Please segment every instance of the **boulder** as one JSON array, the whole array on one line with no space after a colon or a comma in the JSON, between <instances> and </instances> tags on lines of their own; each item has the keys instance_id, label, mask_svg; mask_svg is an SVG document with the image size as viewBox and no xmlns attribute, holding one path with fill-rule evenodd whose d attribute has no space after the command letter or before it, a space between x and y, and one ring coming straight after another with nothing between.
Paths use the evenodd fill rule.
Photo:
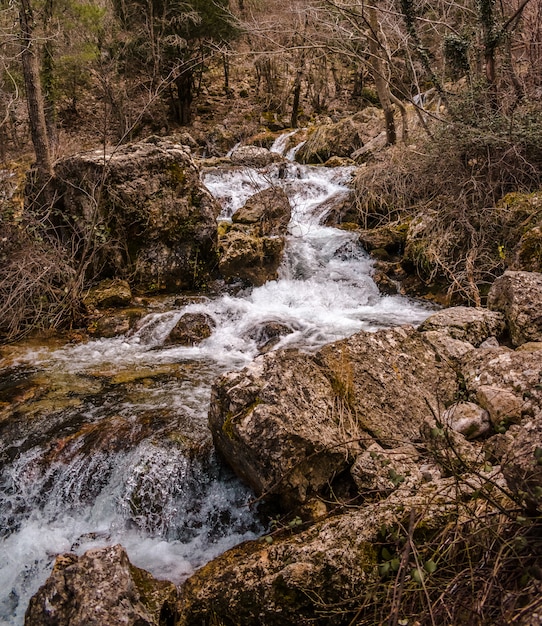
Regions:
<instances>
[{"instance_id":1,"label":"boulder","mask_svg":"<svg viewBox=\"0 0 542 626\"><path fill-rule=\"evenodd\" d=\"M148 311L143 308L130 308L118 311L108 312L93 319L87 329L90 335L95 337L110 338L120 335L126 334L135 329L139 321Z\"/></svg>"},{"instance_id":2,"label":"boulder","mask_svg":"<svg viewBox=\"0 0 542 626\"><path fill-rule=\"evenodd\" d=\"M455 369L459 370L463 357L468 353L475 350L474 346L469 342L451 337L447 330L430 330L423 332L424 340L431 344L438 355L452 365Z\"/></svg>"},{"instance_id":3,"label":"boulder","mask_svg":"<svg viewBox=\"0 0 542 626\"><path fill-rule=\"evenodd\" d=\"M288 226L291 216L291 205L285 192L280 188L269 188L253 195L247 201L244 206L237 210L232 217L232 222L236 224L250 226L254 228L253 232L261 237L265 236L284 235Z\"/></svg>"},{"instance_id":4,"label":"boulder","mask_svg":"<svg viewBox=\"0 0 542 626\"><path fill-rule=\"evenodd\" d=\"M412 445L407 445L397 448L385 449L375 442L359 455L352 466L350 472L359 492L366 497L376 496L381 497L400 487L411 489L415 488L423 479L422 474L417 465L419 454Z\"/></svg>"},{"instance_id":5,"label":"boulder","mask_svg":"<svg viewBox=\"0 0 542 626\"><path fill-rule=\"evenodd\" d=\"M488 295L488 307L493 310L502 312L506 319L511 339L515 347L527 342L542 340L542 308L540 304L542 300L542 273L515 271L506 271L502 276L496 279L491 288Z\"/></svg>"},{"instance_id":6,"label":"boulder","mask_svg":"<svg viewBox=\"0 0 542 626\"><path fill-rule=\"evenodd\" d=\"M533 348L513 351L504 347L475 350L466 354L461 365L461 374L464 380L465 390L480 406L488 411L491 421L497 428L510 422L518 422L526 416L531 416L542 409L542 350L539 344L531 344Z\"/></svg>"},{"instance_id":7,"label":"boulder","mask_svg":"<svg viewBox=\"0 0 542 626\"><path fill-rule=\"evenodd\" d=\"M219 239L219 271L224 278L229 281L240 280L249 285L259 286L270 280L275 280L278 276L278 269L282 260L284 248L284 239L277 237L259 237L232 227L224 236Z\"/></svg>"},{"instance_id":8,"label":"boulder","mask_svg":"<svg viewBox=\"0 0 542 626\"><path fill-rule=\"evenodd\" d=\"M443 408L442 403L450 402L457 390L456 373L412 327L402 327L373 333L361 332L348 339L326 346L313 356L294 350L273 352L259 357L243 371L225 374L213 385L209 415L209 422L215 444L239 476L251 485L258 495L276 495L284 507L296 507L314 494L321 493L340 473L351 465L362 449L375 441L386 447L397 447L398 443L420 439L420 426Z\"/></svg>"},{"instance_id":9,"label":"boulder","mask_svg":"<svg viewBox=\"0 0 542 626\"><path fill-rule=\"evenodd\" d=\"M359 240L364 249L369 252L380 249L384 250L391 255L396 255L401 253L405 244L408 225L396 223L383 226L372 229L367 229L359 231Z\"/></svg>"},{"instance_id":10,"label":"boulder","mask_svg":"<svg viewBox=\"0 0 542 626\"><path fill-rule=\"evenodd\" d=\"M508 448L501 462L503 474L510 489L515 493L519 495L522 501L527 507L536 511L540 514L542 510L542 412L538 412L533 418L525 421L513 434L509 439Z\"/></svg>"},{"instance_id":11,"label":"boulder","mask_svg":"<svg viewBox=\"0 0 542 626\"><path fill-rule=\"evenodd\" d=\"M169 334L165 342L167 344L177 344L189 346L197 344L211 336L215 323L211 316L204 313L185 313L178 321Z\"/></svg>"},{"instance_id":12,"label":"boulder","mask_svg":"<svg viewBox=\"0 0 542 626\"><path fill-rule=\"evenodd\" d=\"M232 217L232 224L223 223L219 229L219 271L226 280L241 280L249 284L258 286L277 278L277 272L282 260L287 228L291 215L291 208L288 198L282 189L272 188L261 191L250 198Z\"/></svg>"},{"instance_id":13,"label":"boulder","mask_svg":"<svg viewBox=\"0 0 542 626\"><path fill-rule=\"evenodd\" d=\"M274 347L280 340L280 338L293 332L293 328L285 324L274 321L269 321L257 325L249 330L248 337L255 341L260 353L265 353Z\"/></svg>"},{"instance_id":14,"label":"boulder","mask_svg":"<svg viewBox=\"0 0 542 626\"><path fill-rule=\"evenodd\" d=\"M504 314L482 308L459 306L440 310L425 320L419 327L419 331L446 331L452 338L467 342L477 347L489 337L498 337L503 335L505 328Z\"/></svg>"},{"instance_id":15,"label":"boulder","mask_svg":"<svg viewBox=\"0 0 542 626\"><path fill-rule=\"evenodd\" d=\"M354 115L334 123L324 124L314 128L309 134L307 141L302 145L296 153L295 160L301 163L318 164L324 163L334 156L341 157L349 157L365 145L364 144L380 134L381 130L380 111L373 107L368 107Z\"/></svg>"},{"instance_id":16,"label":"boulder","mask_svg":"<svg viewBox=\"0 0 542 626\"><path fill-rule=\"evenodd\" d=\"M442 423L457 432L462 434L468 439L474 439L480 436L488 433L491 429L491 423L488 412L480 406L471 402L460 402L452 405L442 414Z\"/></svg>"},{"instance_id":17,"label":"boulder","mask_svg":"<svg viewBox=\"0 0 542 626\"><path fill-rule=\"evenodd\" d=\"M87 308L103 308L129 306L132 296L130 286L126 280L116 279L113 280L109 279L101 281L96 287L91 288L83 299L83 302Z\"/></svg>"},{"instance_id":18,"label":"boulder","mask_svg":"<svg viewBox=\"0 0 542 626\"><path fill-rule=\"evenodd\" d=\"M542 226L538 225L530 229L522 235L520 240L514 252L515 256L511 265L511 269L533 272L542 272ZM540 196L542 200L542 194Z\"/></svg>"},{"instance_id":19,"label":"boulder","mask_svg":"<svg viewBox=\"0 0 542 626\"><path fill-rule=\"evenodd\" d=\"M385 500L373 503L319 521L297 533L287 529L255 542L248 542L230 550L203 567L184 583L180 590L180 626L189 626L193 624L234 623L240 626L282 626L294 622L301 625L318 624L338 625L356 623L365 606L363 623L381 623L375 617L378 601L393 585L396 570L390 568L392 560L400 561L403 551L390 535L402 535L413 519L420 530L422 543L435 533L441 534L449 523L456 533L461 531L457 504L463 496L466 500L484 481L474 477L461 489L454 477L424 484L416 494L394 493ZM387 572L391 573L390 585L385 587ZM416 562L412 558L408 564L409 572Z\"/></svg>"},{"instance_id":20,"label":"boulder","mask_svg":"<svg viewBox=\"0 0 542 626\"><path fill-rule=\"evenodd\" d=\"M151 574L132 565L124 549L118 545L90 551L79 557L71 553L57 557L52 573L46 582L31 599L25 617L25 626L102 626L116 624L120 626L175 626L177 617L177 590L172 582L155 580Z\"/></svg>"},{"instance_id":21,"label":"boulder","mask_svg":"<svg viewBox=\"0 0 542 626\"><path fill-rule=\"evenodd\" d=\"M230 157L232 164L240 166L254 168L263 168L273 163L280 162L284 160L282 156L276 152L272 152L266 148L253 145L248 145L235 148L231 153Z\"/></svg>"},{"instance_id":22,"label":"boulder","mask_svg":"<svg viewBox=\"0 0 542 626\"><path fill-rule=\"evenodd\" d=\"M71 229L83 245L94 247L95 251L89 271L96 274L130 278L139 287L149 291L197 287L211 273L215 262L216 222L220 207L200 181L199 172L187 148L166 139L152 138L138 143L80 154L60 160L55 166L54 182L58 213L62 218L62 227Z\"/></svg>"}]
</instances>

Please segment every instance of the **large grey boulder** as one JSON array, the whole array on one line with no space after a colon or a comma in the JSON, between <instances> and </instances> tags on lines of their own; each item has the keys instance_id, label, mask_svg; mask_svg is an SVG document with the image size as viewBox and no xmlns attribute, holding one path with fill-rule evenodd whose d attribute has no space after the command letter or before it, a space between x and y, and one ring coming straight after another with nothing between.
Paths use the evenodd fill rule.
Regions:
<instances>
[{"instance_id":1,"label":"large grey boulder","mask_svg":"<svg viewBox=\"0 0 542 626\"><path fill-rule=\"evenodd\" d=\"M518 427L512 427L507 450L502 460L502 468L504 476L511 490L518 495L524 505L541 513L542 509L542 411L538 411L531 419L526 420Z\"/></svg>"},{"instance_id":2,"label":"large grey boulder","mask_svg":"<svg viewBox=\"0 0 542 626\"><path fill-rule=\"evenodd\" d=\"M231 224L222 223L219 229L219 270L222 276L228 280L241 280L249 284L258 286L277 278L277 272L282 260L287 228L291 215L291 208L288 198L281 188L269 188L254 195L233 215Z\"/></svg>"},{"instance_id":3,"label":"large grey boulder","mask_svg":"<svg viewBox=\"0 0 542 626\"><path fill-rule=\"evenodd\" d=\"M270 353L259 357L245 370L224 375L215 384L212 391L209 421L215 444L238 474L255 489L258 495L278 495L285 507L294 507L319 492L354 461L361 450L375 441L386 447L398 447L404 442L419 440L421 426L443 410L444 404L451 401L457 390L456 374L450 365L438 357L432 346L410 326L370 333L361 332L348 339L326 346L313 356L294 350Z\"/></svg>"},{"instance_id":4,"label":"large grey boulder","mask_svg":"<svg viewBox=\"0 0 542 626\"><path fill-rule=\"evenodd\" d=\"M132 565L124 549L118 545L112 547L90 550L80 557L70 553L57 558L52 574L31 600L25 615L25 626L175 626L177 615L177 590L172 582L155 580L151 574Z\"/></svg>"},{"instance_id":5,"label":"large grey boulder","mask_svg":"<svg viewBox=\"0 0 542 626\"><path fill-rule=\"evenodd\" d=\"M55 166L55 192L58 198L57 207L62 218L65 234L67 223L81 243L81 248L94 249L89 270L93 275L101 273L129 279L147 291L196 287L208 277L215 263L216 221L220 207L200 181L199 172L187 147L165 139L151 138L145 141L110 149L83 153L60 160Z\"/></svg>"},{"instance_id":6,"label":"large grey boulder","mask_svg":"<svg viewBox=\"0 0 542 626\"><path fill-rule=\"evenodd\" d=\"M542 341L542 273L515 271L507 271L493 283L488 295L488 307L495 311L501 311L505 316L513 345L518 346L527 342Z\"/></svg>"}]
</instances>

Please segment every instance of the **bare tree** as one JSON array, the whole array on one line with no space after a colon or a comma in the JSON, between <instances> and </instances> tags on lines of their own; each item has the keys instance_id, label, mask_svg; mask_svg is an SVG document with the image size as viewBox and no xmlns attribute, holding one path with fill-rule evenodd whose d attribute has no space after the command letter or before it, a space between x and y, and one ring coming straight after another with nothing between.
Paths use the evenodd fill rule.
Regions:
<instances>
[{"instance_id":1,"label":"bare tree","mask_svg":"<svg viewBox=\"0 0 542 626\"><path fill-rule=\"evenodd\" d=\"M32 7L29 0L19 0L19 14L21 49L21 56L31 136L36 158L36 168L39 179L45 181L52 175L53 169L47 129L43 95L39 68L38 47L34 35L34 20Z\"/></svg>"}]
</instances>

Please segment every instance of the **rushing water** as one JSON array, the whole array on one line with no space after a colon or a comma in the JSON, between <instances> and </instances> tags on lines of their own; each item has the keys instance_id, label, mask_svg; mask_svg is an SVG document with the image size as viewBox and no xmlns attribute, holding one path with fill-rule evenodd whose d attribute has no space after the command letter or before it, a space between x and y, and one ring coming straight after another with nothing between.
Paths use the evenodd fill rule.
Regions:
<instances>
[{"instance_id":1,"label":"rushing water","mask_svg":"<svg viewBox=\"0 0 542 626\"><path fill-rule=\"evenodd\" d=\"M348 168L312 168L289 162L257 171L249 168L211 169L203 173L204 182L223 205L222 219L228 219L253 193L272 185L283 186L293 207L284 262L278 279L259 287L211 298L199 298L185 306L173 307L147 315L134 334L51 350L45 347L29 352L4 376L3 399L28 397L35 402L28 409L22 401L17 423L0 445L0 624L22 624L27 601L47 576L56 554L70 550L80 553L92 547L121 542L133 562L160 577L180 582L199 566L231 546L263 531L249 505L251 494L214 457L205 423L212 380L223 371L242 367L258 355L258 328L275 321L290 330L273 349L289 346L310 350L363 329L372 330L391 325L420 322L430 313L425 306L399 296L381 296L371 278L372 262L357 242L355 234L319 224L331 203L345 194L352 171ZM186 312L205 312L216 324L211 336L196 347L164 346L165 338L180 317ZM283 136L272 150L285 153L288 137Z\"/></svg>"}]
</instances>

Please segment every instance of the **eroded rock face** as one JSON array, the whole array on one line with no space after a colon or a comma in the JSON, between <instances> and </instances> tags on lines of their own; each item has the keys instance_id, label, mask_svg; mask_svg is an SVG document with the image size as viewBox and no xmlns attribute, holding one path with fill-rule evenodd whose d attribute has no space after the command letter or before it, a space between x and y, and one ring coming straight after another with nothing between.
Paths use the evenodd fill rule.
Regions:
<instances>
[{"instance_id":1,"label":"eroded rock face","mask_svg":"<svg viewBox=\"0 0 542 626\"><path fill-rule=\"evenodd\" d=\"M458 306L442 310L432 315L419 327L420 331L444 331L455 339L468 342L477 347L489 337L500 337L504 333L505 327L504 314L482 308Z\"/></svg>"},{"instance_id":2,"label":"eroded rock face","mask_svg":"<svg viewBox=\"0 0 542 626\"><path fill-rule=\"evenodd\" d=\"M488 295L488 307L493 310L503 312L506 319L513 344L517 346L527 342L542 341L542 308L540 304L542 300L542 274L533 272L513 271L507 271L493 283Z\"/></svg>"},{"instance_id":3,"label":"eroded rock face","mask_svg":"<svg viewBox=\"0 0 542 626\"><path fill-rule=\"evenodd\" d=\"M254 195L232 217L232 224L223 224L219 232L219 271L226 280L241 280L249 284L258 286L277 278L277 271L282 259L285 242L286 229L291 215L291 208L288 198L282 189L270 188Z\"/></svg>"},{"instance_id":4,"label":"eroded rock face","mask_svg":"<svg viewBox=\"0 0 542 626\"><path fill-rule=\"evenodd\" d=\"M55 187L59 198L58 207L82 241L95 245L97 250L91 270L119 277L134 276L133 281L147 290L190 288L197 286L212 270L216 240L216 218L219 213L219 206L200 181L198 170L187 148L166 139L152 138L145 141L106 151L105 158L102 150L77 155L59 161L55 167Z\"/></svg>"},{"instance_id":5,"label":"eroded rock face","mask_svg":"<svg viewBox=\"0 0 542 626\"><path fill-rule=\"evenodd\" d=\"M448 364L438 359L432 347L413 328L404 327L371 333L363 332L325 347L312 357L294 350L272 353L259 357L244 371L225 374L213 387L209 420L215 444L238 474L260 494L276 493L287 507L296 506L324 488L338 474L350 465L361 450L375 440L387 447L397 447L400 443L419 439L421 425L432 418L432 409L437 415L445 402L453 397L457 388L456 374Z\"/></svg>"},{"instance_id":6,"label":"eroded rock face","mask_svg":"<svg viewBox=\"0 0 542 626\"><path fill-rule=\"evenodd\" d=\"M119 545L106 548L91 550L79 557L73 554L58 556L52 573L46 582L31 599L25 618L25 626L103 626L117 624L121 626L175 626L177 617L177 591L172 582L155 580L150 573L131 565L124 549Z\"/></svg>"}]
</instances>

